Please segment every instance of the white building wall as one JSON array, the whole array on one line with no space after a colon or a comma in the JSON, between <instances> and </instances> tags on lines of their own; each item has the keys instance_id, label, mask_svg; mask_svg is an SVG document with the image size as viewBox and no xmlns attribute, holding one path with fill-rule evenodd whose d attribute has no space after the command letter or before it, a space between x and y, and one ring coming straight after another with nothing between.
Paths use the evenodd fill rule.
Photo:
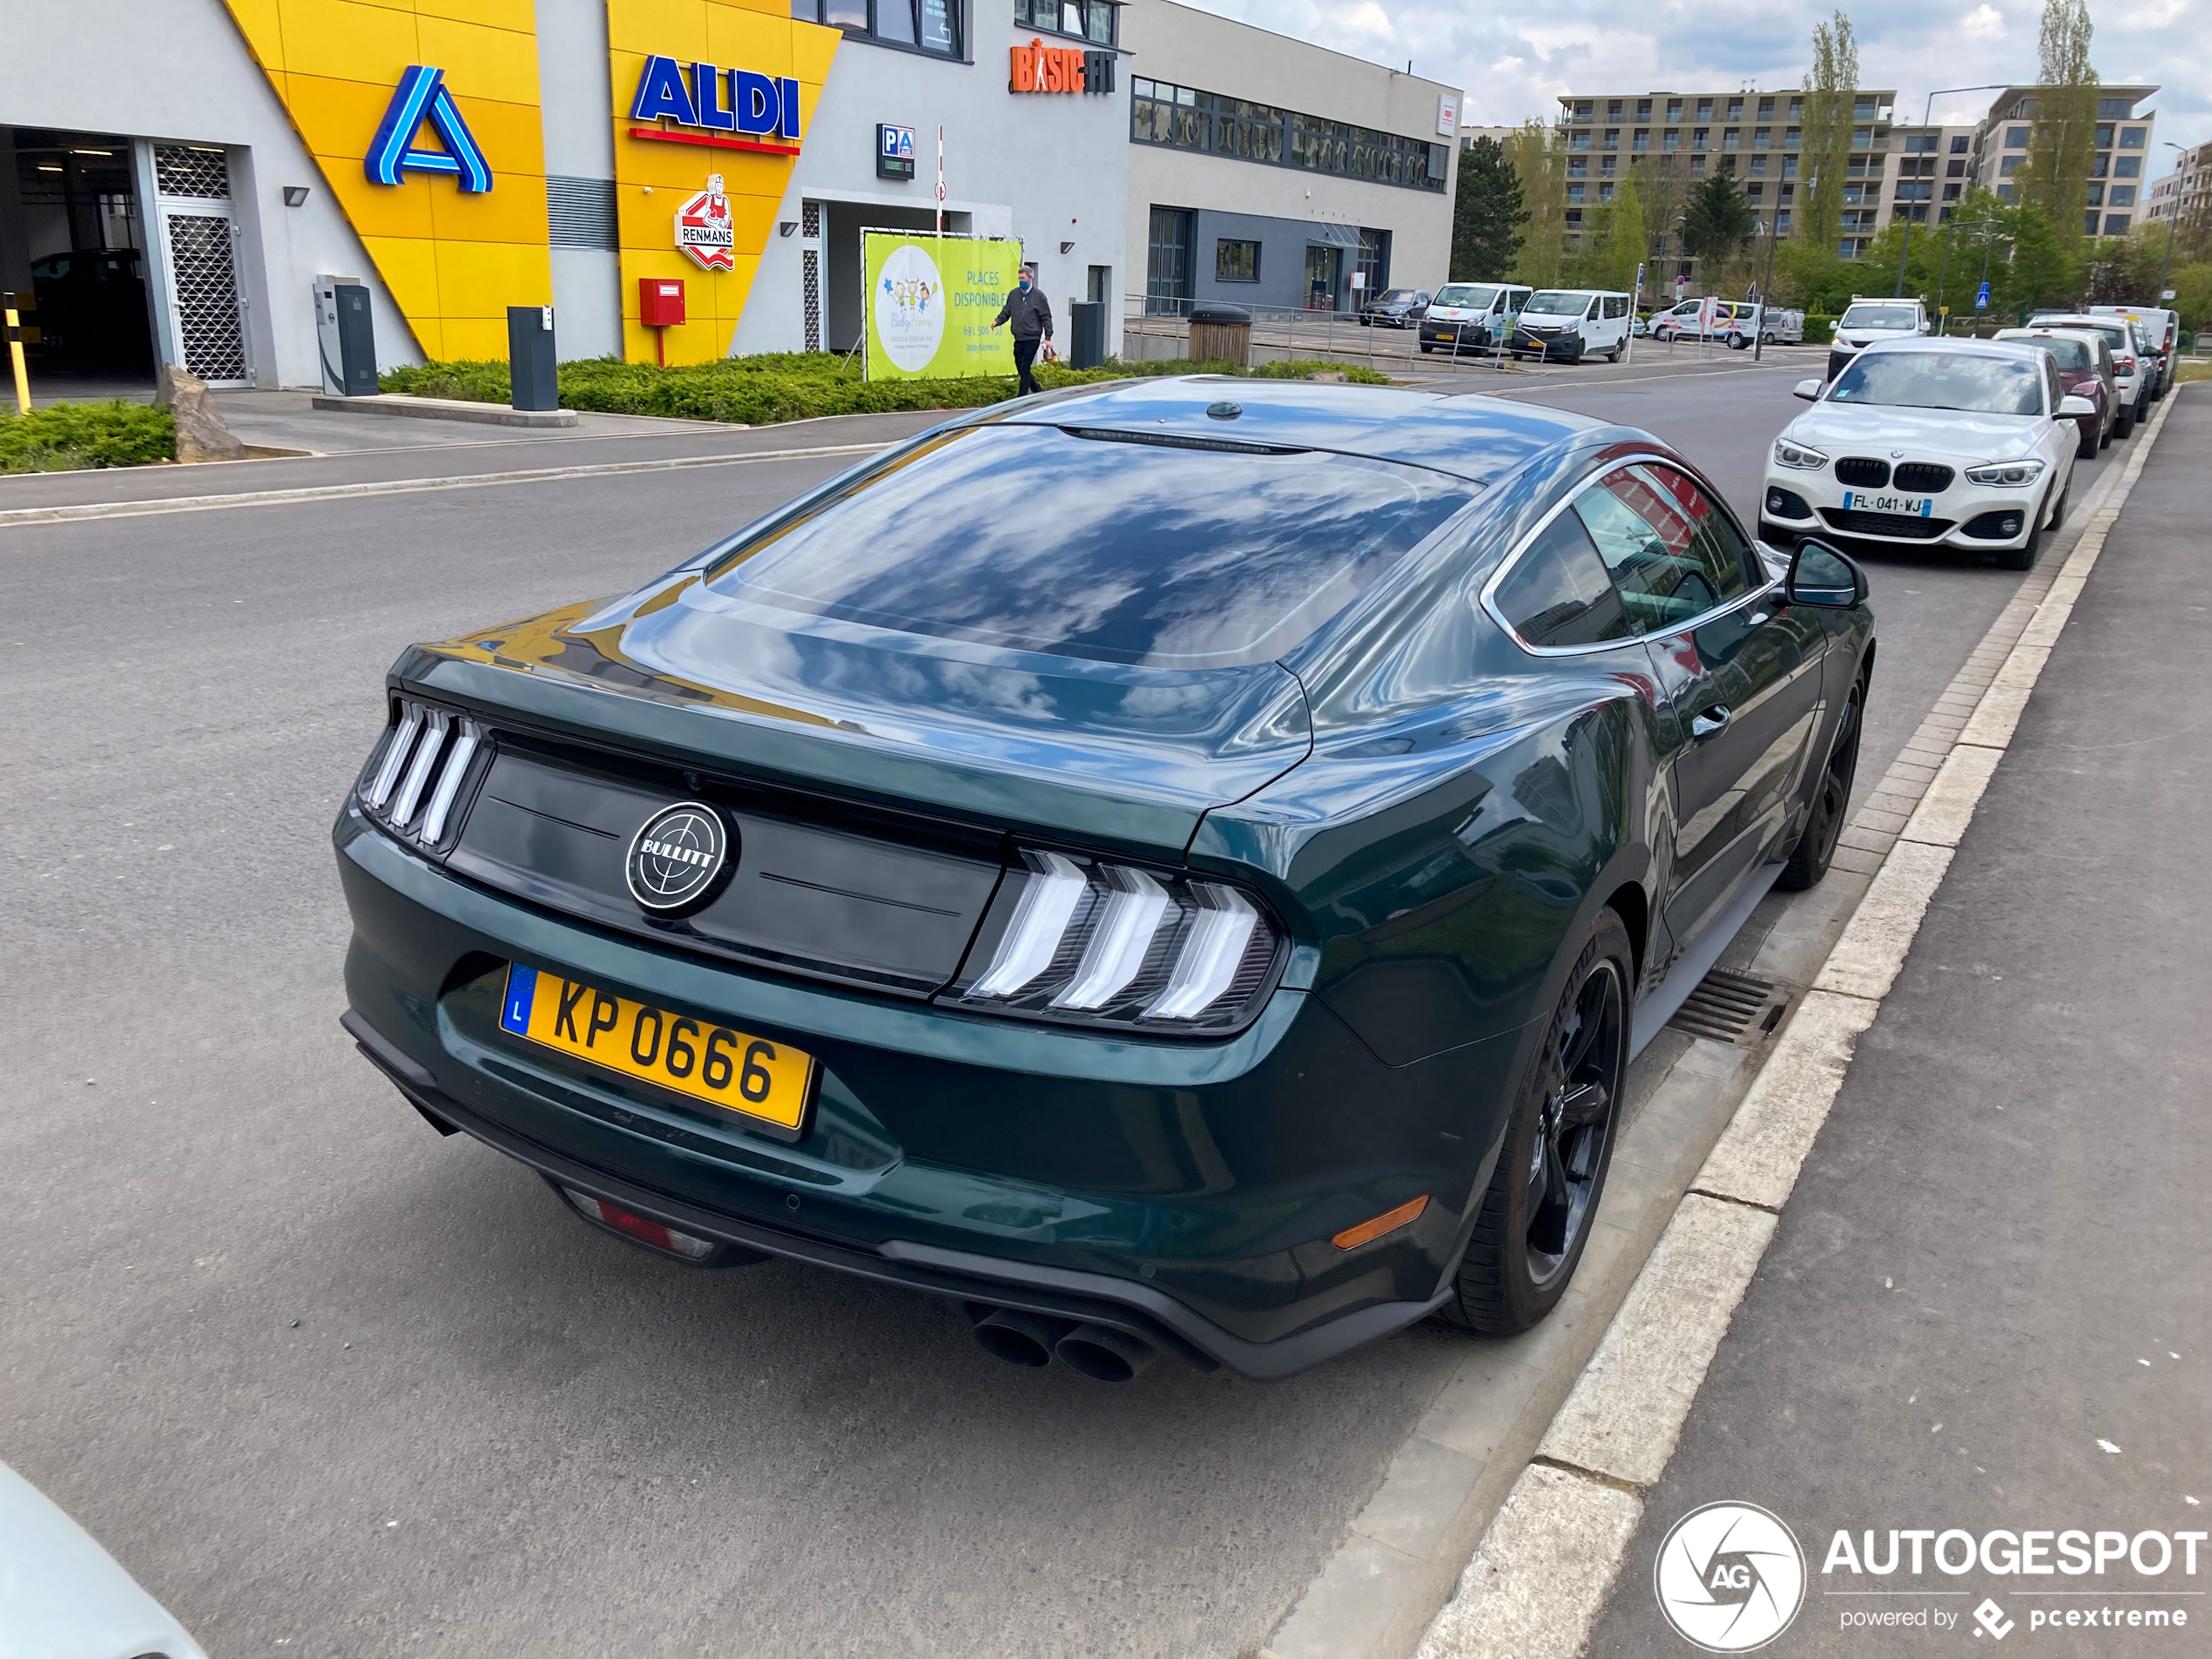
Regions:
<instances>
[{"instance_id":1,"label":"white building wall","mask_svg":"<svg viewBox=\"0 0 2212 1659\"><path fill-rule=\"evenodd\" d=\"M67 0L67 4L21 2L8 6L0 56L0 118L10 125L103 132L161 141L224 145L230 152L233 210L243 233L239 273L253 376L258 386L320 386L311 280L320 272L360 276L368 286L381 365L421 361L413 336L220 0ZM306 205L288 210L282 203L284 186L309 185Z\"/></svg>"},{"instance_id":2,"label":"white building wall","mask_svg":"<svg viewBox=\"0 0 2212 1659\"><path fill-rule=\"evenodd\" d=\"M546 173L612 182L615 174L609 39L604 0L536 0L541 108ZM566 361L621 354L623 347L619 257L617 249L555 246L550 252L559 356Z\"/></svg>"},{"instance_id":3,"label":"white building wall","mask_svg":"<svg viewBox=\"0 0 2212 1659\"><path fill-rule=\"evenodd\" d=\"M1109 293L1127 282L1122 234L1127 211L1128 58L1120 57L1111 94L1011 92L1008 49L1038 36L1012 28L1001 0L983 0L972 9L974 61L968 64L848 38L840 45L822 93L731 348L736 354L804 347L804 204L812 201L934 214L936 126L944 125L947 230L1020 238L1059 320L1058 344L1068 347L1066 306L1084 297L1089 266L1113 267ZM875 176L877 124L911 125L918 141L916 177L906 183ZM825 312L830 262L858 260L854 247L824 247ZM1118 352L1118 307L1109 305L1108 352ZM1082 43L1051 37L1049 45L1080 48ZM837 213L840 223L867 216Z\"/></svg>"},{"instance_id":4,"label":"white building wall","mask_svg":"<svg viewBox=\"0 0 2212 1659\"><path fill-rule=\"evenodd\" d=\"M1122 44L1134 54L1124 66L1130 74L1447 145L1452 160L1444 191L1432 192L1197 152L1123 140L1128 157L1126 293L1142 295L1153 205L1387 229L1392 233L1391 279L1396 284L1434 289L1448 275L1453 192L1459 163L1458 89L1164 0L1131 0L1122 13ZM1439 132L1440 98L1451 102L1450 124ZM1120 100L1123 122L1129 118L1126 96Z\"/></svg>"}]
</instances>

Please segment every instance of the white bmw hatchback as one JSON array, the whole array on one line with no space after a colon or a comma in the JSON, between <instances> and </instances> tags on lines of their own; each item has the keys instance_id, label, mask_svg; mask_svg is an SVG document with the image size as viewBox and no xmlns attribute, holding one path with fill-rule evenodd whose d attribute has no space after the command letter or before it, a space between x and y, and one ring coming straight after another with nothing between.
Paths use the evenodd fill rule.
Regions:
<instances>
[{"instance_id":1,"label":"white bmw hatchback","mask_svg":"<svg viewBox=\"0 0 2212 1659\"><path fill-rule=\"evenodd\" d=\"M2087 401L2064 394L2054 360L2042 347L2022 342L1908 337L1868 344L1824 388L1816 378L1798 382L1795 394L1815 403L1782 432L1769 454L1761 515L1761 539L1784 549L1813 534L1894 546L1939 545L1991 552L2006 569L2026 570L2034 564L2043 533L2061 523L2075 462L2076 417L2094 412Z\"/></svg>"}]
</instances>

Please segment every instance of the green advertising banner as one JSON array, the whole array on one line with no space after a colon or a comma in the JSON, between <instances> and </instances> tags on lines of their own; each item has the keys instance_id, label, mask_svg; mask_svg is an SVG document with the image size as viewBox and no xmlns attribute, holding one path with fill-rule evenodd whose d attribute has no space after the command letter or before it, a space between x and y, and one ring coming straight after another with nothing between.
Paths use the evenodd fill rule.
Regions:
<instances>
[{"instance_id":1,"label":"green advertising banner","mask_svg":"<svg viewBox=\"0 0 2212 1659\"><path fill-rule=\"evenodd\" d=\"M1010 328L993 329L992 323L1016 281L1021 245L1013 239L944 236L907 232L867 230L863 232L866 327L864 377L869 380L1012 375L1015 372Z\"/></svg>"}]
</instances>

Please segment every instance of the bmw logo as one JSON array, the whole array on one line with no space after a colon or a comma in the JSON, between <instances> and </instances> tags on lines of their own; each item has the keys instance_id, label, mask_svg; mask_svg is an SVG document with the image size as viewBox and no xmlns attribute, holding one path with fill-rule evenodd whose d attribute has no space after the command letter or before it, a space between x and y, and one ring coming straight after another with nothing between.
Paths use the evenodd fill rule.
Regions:
<instances>
[{"instance_id":1,"label":"bmw logo","mask_svg":"<svg viewBox=\"0 0 2212 1659\"><path fill-rule=\"evenodd\" d=\"M701 907L718 892L732 867L732 838L718 810L703 803L685 802L667 808L649 818L631 842L625 866L626 882L634 899L647 913L669 917Z\"/></svg>"}]
</instances>

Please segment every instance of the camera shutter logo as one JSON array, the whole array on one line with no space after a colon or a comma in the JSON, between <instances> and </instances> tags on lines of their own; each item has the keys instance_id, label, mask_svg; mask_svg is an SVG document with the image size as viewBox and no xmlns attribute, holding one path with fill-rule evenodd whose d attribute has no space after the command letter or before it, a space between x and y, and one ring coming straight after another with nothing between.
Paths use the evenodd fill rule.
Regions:
<instances>
[{"instance_id":1,"label":"camera shutter logo","mask_svg":"<svg viewBox=\"0 0 2212 1659\"><path fill-rule=\"evenodd\" d=\"M1771 1642L1785 1630L1803 1605L1807 1568L1802 1550L1787 1526L1770 1512L1746 1503L1716 1502L1694 1510L1674 1524L1660 1547L1654 1569L1655 1593L1663 1615L1679 1635L1708 1653L1748 1653Z\"/></svg>"},{"instance_id":2,"label":"camera shutter logo","mask_svg":"<svg viewBox=\"0 0 2212 1659\"><path fill-rule=\"evenodd\" d=\"M633 839L625 864L626 882L633 898L649 914L668 916L696 908L713 897L731 869L731 838L718 813L710 806L691 801L666 808L648 819Z\"/></svg>"}]
</instances>

